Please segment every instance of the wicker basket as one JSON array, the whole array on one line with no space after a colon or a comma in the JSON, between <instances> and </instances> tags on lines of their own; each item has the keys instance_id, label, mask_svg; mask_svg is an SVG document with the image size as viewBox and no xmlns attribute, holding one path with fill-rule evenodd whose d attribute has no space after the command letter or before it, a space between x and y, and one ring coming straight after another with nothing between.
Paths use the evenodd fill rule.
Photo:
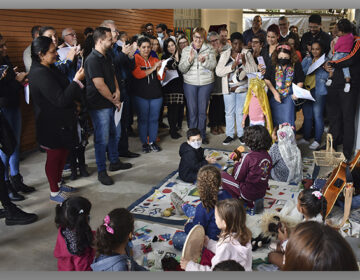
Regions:
<instances>
[{"instance_id":1,"label":"wicker basket","mask_svg":"<svg viewBox=\"0 0 360 280\"><path fill-rule=\"evenodd\" d=\"M321 166L337 166L341 161L345 160L345 158L342 152L335 152L333 148L333 139L332 135L329 133L327 134L326 145L326 150L324 151L314 151L313 154L316 165Z\"/></svg>"}]
</instances>

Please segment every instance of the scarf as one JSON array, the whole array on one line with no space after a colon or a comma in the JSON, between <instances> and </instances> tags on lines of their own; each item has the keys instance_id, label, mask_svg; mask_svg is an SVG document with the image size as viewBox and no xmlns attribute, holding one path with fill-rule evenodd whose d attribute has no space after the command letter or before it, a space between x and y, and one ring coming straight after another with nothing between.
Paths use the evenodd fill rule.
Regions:
<instances>
[{"instance_id":1,"label":"scarf","mask_svg":"<svg viewBox=\"0 0 360 280\"><path fill-rule=\"evenodd\" d=\"M292 66L288 66L283 72L282 67L281 68L278 64L276 67L275 79L276 85L276 90L278 91L282 98L285 98L289 93L290 92L293 79L294 75L294 67Z\"/></svg>"},{"instance_id":2,"label":"scarf","mask_svg":"<svg viewBox=\"0 0 360 280\"><path fill-rule=\"evenodd\" d=\"M285 125L280 128L277 132L278 140L278 146L281 156L289 170L289 173L287 181L288 183L290 182L299 183L302 179L302 160L300 151L296 144L295 135L293 130L291 126Z\"/></svg>"}]
</instances>

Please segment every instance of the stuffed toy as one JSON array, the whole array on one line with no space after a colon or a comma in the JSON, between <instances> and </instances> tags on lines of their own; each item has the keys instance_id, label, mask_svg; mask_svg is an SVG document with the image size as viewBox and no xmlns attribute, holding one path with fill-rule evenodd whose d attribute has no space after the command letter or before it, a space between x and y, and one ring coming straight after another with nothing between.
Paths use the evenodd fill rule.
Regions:
<instances>
[{"instance_id":1,"label":"stuffed toy","mask_svg":"<svg viewBox=\"0 0 360 280\"><path fill-rule=\"evenodd\" d=\"M230 152L229 159L230 159L234 161L234 162L236 161L240 161L240 160L242 156L242 154L245 150L246 149L242 146L239 146L239 147L235 149L231 154Z\"/></svg>"},{"instance_id":2,"label":"stuffed toy","mask_svg":"<svg viewBox=\"0 0 360 280\"><path fill-rule=\"evenodd\" d=\"M278 234L278 230L283 228L286 227L288 235L290 235L292 230L295 228L298 223L297 221L288 217L282 216L277 213L265 212L262 216L260 224L262 231L263 236L266 237L270 237L276 239Z\"/></svg>"}]
</instances>

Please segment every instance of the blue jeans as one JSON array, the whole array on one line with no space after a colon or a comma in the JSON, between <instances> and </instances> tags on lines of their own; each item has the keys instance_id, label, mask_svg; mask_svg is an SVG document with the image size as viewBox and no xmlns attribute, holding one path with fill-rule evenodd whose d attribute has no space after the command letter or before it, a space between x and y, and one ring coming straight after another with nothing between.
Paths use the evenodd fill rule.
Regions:
<instances>
[{"instance_id":1,"label":"blue jeans","mask_svg":"<svg viewBox=\"0 0 360 280\"><path fill-rule=\"evenodd\" d=\"M149 136L149 143L155 143L158 132L158 122L160 113L161 105L162 107L163 98L149 99L145 99L137 96L136 95L134 99L137 109L139 134L142 144L147 144L147 136Z\"/></svg>"},{"instance_id":2,"label":"blue jeans","mask_svg":"<svg viewBox=\"0 0 360 280\"><path fill-rule=\"evenodd\" d=\"M21 127L21 112L19 107L17 108L0 108L4 116L8 122L13 131L17 144L14 153L9 157L0 150L1 159L5 167L5 175L4 173L5 180L9 180L9 166L10 168L10 176L16 176L19 172L19 149L20 145Z\"/></svg>"},{"instance_id":3,"label":"blue jeans","mask_svg":"<svg viewBox=\"0 0 360 280\"><path fill-rule=\"evenodd\" d=\"M340 52L336 52L333 56L332 60L337 60L342 58L348 55L350 53ZM344 75L344 78L351 78L350 73L349 67L345 67L343 68L342 69Z\"/></svg>"},{"instance_id":4,"label":"blue jeans","mask_svg":"<svg viewBox=\"0 0 360 280\"><path fill-rule=\"evenodd\" d=\"M121 130L121 125L119 122L118 126L115 126L114 116L115 108L104 108L106 109L92 110L88 110L91 117L94 129L94 139L95 155L98 172L105 171L106 169L106 151L108 148L108 155L110 163L116 163L119 161L118 154L118 143L120 138Z\"/></svg>"},{"instance_id":5,"label":"blue jeans","mask_svg":"<svg viewBox=\"0 0 360 280\"><path fill-rule=\"evenodd\" d=\"M321 95L314 93L315 102L309 100L304 103L302 107L304 118L304 139L309 140L311 136L311 133L313 121L314 118L315 126L315 141L321 144L321 139L324 129L324 124L323 115L326 99L326 95Z\"/></svg>"},{"instance_id":6,"label":"blue jeans","mask_svg":"<svg viewBox=\"0 0 360 280\"><path fill-rule=\"evenodd\" d=\"M184 83L184 93L186 98L187 104L187 109L189 112L189 128L197 128L201 131L201 136L204 140L206 137L206 131L207 109L210 97L210 94L213 88L214 83L206 85L200 86L192 85Z\"/></svg>"},{"instance_id":7,"label":"blue jeans","mask_svg":"<svg viewBox=\"0 0 360 280\"><path fill-rule=\"evenodd\" d=\"M230 136L230 137L234 138L235 128L235 123L236 121L237 135L239 137L243 136L243 129L242 125L243 113L243 108L247 94L246 93L237 93L231 92L233 93L225 94L223 95L225 107L226 132L226 136Z\"/></svg>"},{"instance_id":8,"label":"blue jeans","mask_svg":"<svg viewBox=\"0 0 360 280\"><path fill-rule=\"evenodd\" d=\"M282 103L278 103L274 98L272 94L269 100L270 105L272 114L273 124L274 127L285 122L289 123L290 125L295 127L295 106L291 97L291 95L289 95L282 99L281 100Z\"/></svg>"}]
</instances>

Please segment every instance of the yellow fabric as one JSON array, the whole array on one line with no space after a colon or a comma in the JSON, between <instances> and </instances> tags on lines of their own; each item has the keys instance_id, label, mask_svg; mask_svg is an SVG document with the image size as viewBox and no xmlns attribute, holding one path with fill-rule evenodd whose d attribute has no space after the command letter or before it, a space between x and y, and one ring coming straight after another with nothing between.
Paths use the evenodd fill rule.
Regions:
<instances>
[{"instance_id":1,"label":"yellow fabric","mask_svg":"<svg viewBox=\"0 0 360 280\"><path fill-rule=\"evenodd\" d=\"M272 133L273 129L273 125L270 106L269 103L266 91L265 90L265 85L266 85L264 81L258 78L251 78L245 102L243 109L243 114L248 115L249 113L249 106L252 96L252 95L251 91L255 92L256 95L258 99L263 112L266 117L266 128L268 129L270 136Z\"/></svg>"},{"instance_id":2,"label":"yellow fabric","mask_svg":"<svg viewBox=\"0 0 360 280\"><path fill-rule=\"evenodd\" d=\"M316 82L316 80L315 73L308 75L305 77L304 86L307 90L311 90L311 89L315 88Z\"/></svg>"}]
</instances>

